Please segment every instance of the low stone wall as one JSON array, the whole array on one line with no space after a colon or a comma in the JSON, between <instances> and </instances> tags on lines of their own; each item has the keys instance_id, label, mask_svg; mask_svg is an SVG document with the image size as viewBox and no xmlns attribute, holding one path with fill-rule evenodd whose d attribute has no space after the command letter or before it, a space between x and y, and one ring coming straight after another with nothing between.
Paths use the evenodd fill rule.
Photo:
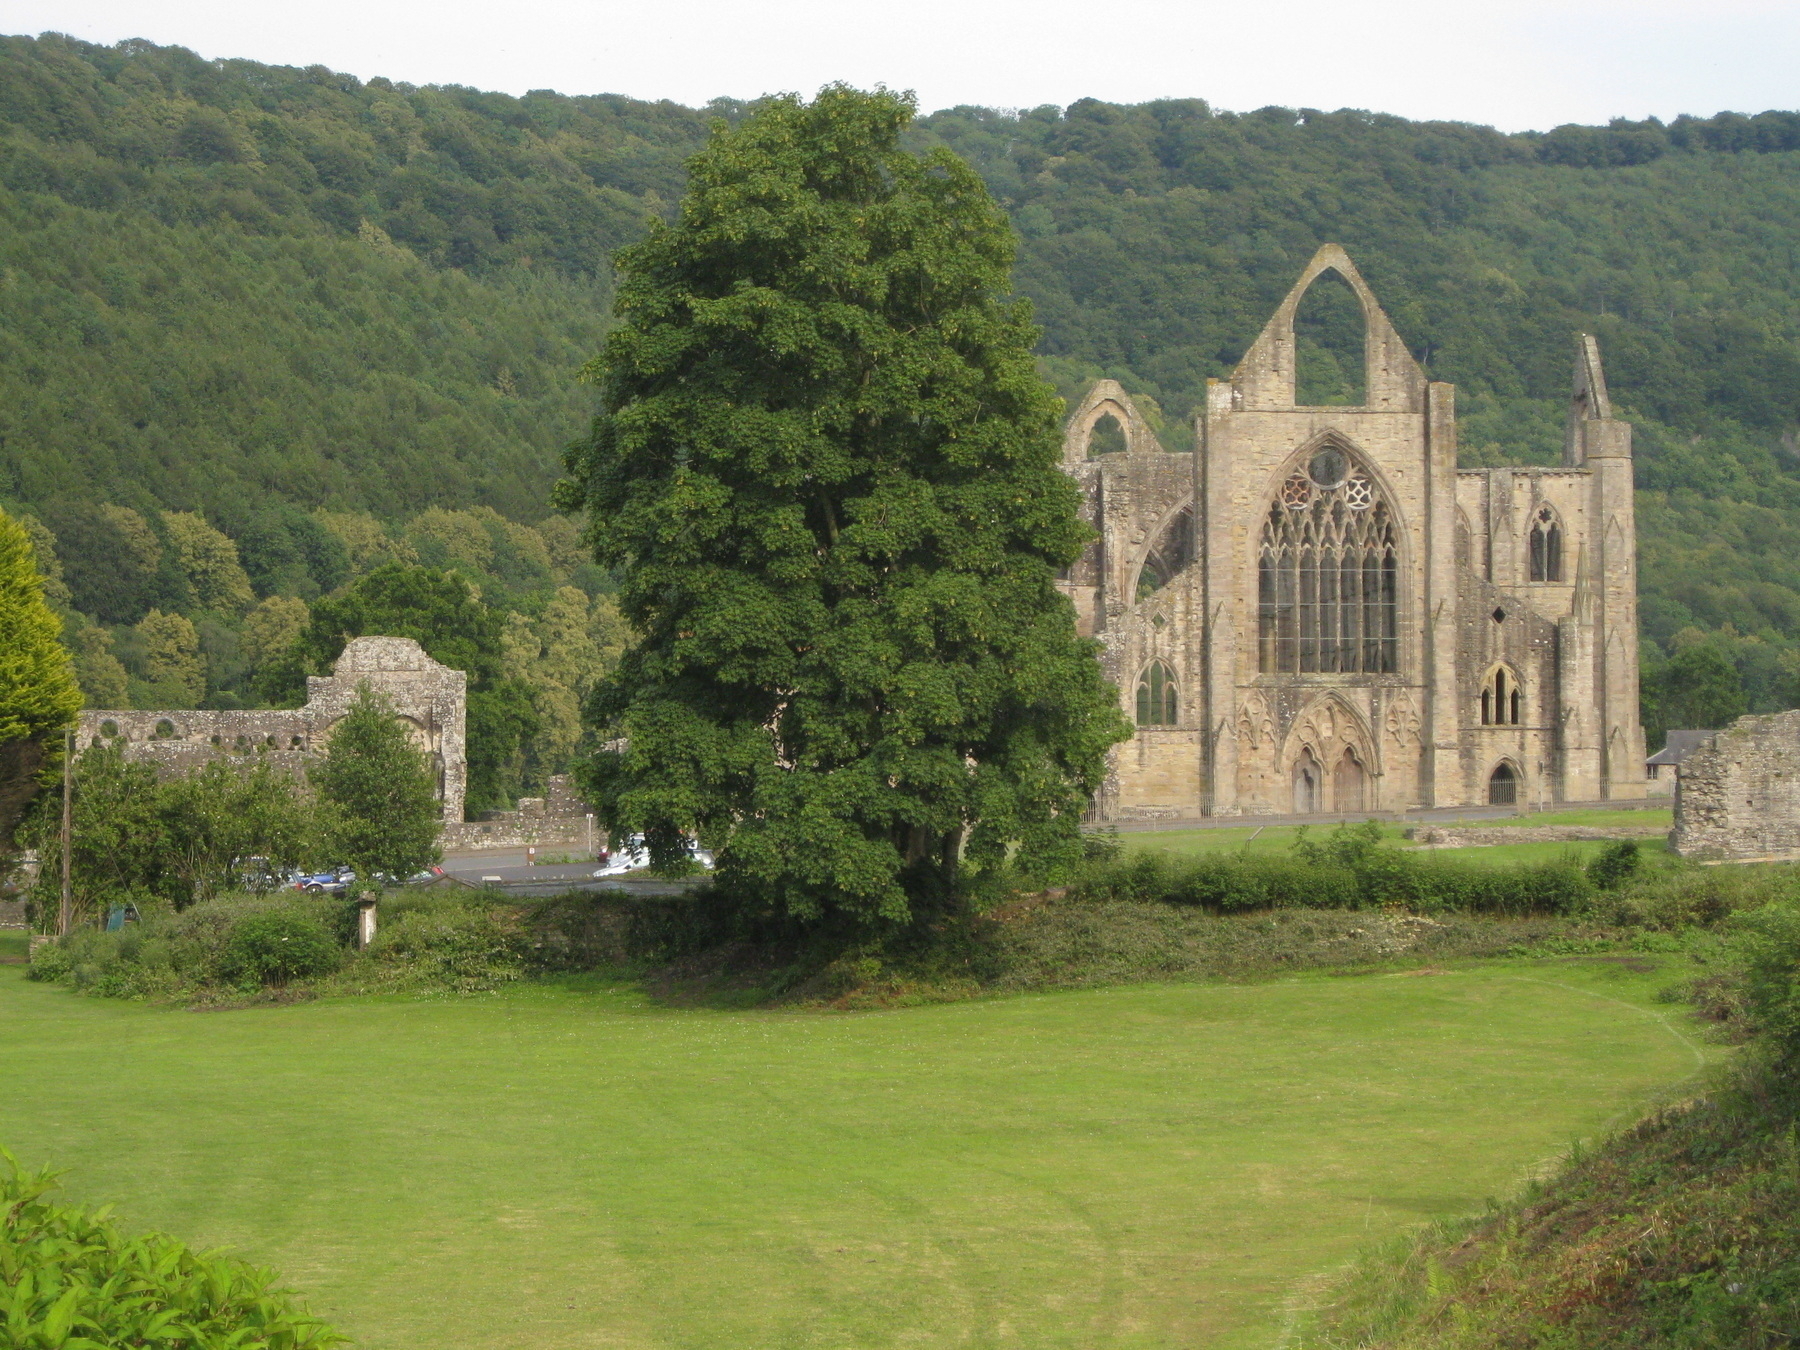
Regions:
<instances>
[{"instance_id":1,"label":"low stone wall","mask_svg":"<svg viewBox=\"0 0 1800 1350\"><path fill-rule=\"evenodd\" d=\"M24 929L27 925L24 900L0 900L0 929Z\"/></svg>"},{"instance_id":2,"label":"low stone wall","mask_svg":"<svg viewBox=\"0 0 1800 1350\"><path fill-rule=\"evenodd\" d=\"M1659 825L1621 825L1604 827L1572 826L1446 827L1419 827L1408 834L1420 847L1440 849L1527 843L1597 841L1658 838L1668 834L1667 828Z\"/></svg>"},{"instance_id":3,"label":"low stone wall","mask_svg":"<svg viewBox=\"0 0 1800 1350\"><path fill-rule=\"evenodd\" d=\"M446 824L440 835L440 846L447 851L552 846L585 849L591 837L586 818L518 820L515 813L503 813L512 820L461 822ZM604 841L604 834L596 824L591 833L592 842L597 846Z\"/></svg>"},{"instance_id":4,"label":"low stone wall","mask_svg":"<svg viewBox=\"0 0 1800 1350\"><path fill-rule=\"evenodd\" d=\"M440 834L440 847L449 850L556 846L583 849L602 844L605 838L586 804L579 799L567 774L550 777L544 798L521 798L515 811L487 812L479 820L447 823Z\"/></svg>"}]
</instances>

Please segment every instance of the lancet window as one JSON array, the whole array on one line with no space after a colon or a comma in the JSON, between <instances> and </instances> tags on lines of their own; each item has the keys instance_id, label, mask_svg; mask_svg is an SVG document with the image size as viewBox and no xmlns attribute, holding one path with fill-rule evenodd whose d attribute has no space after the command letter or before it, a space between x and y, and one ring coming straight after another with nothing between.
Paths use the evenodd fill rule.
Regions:
<instances>
[{"instance_id":1,"label":"lancet window","mask_svg":"<svg viewBox=\"0 0 1800 1350\"><path fill-rule=\"evenodd\" d=\"M1150 662L1143 671L1137 687L1137 723L1141 726L1173 726L1177 724L1178 714L1177 687L1174 674L1167 664L1159 660Z\"/></svg>"},{"instance_id":2,"label":"lancet window","mask_svg":"<svg viewBox=\"0 0 1800 1350\"><path fill-rule=\"evenodd\" d=\"M1522 691L1517 679L1512 676L1505 666L1495 669L1485 682L1481 694L1481 721L1483 725L1519 725L1522 719Z\"/></svg>"},{"instance_id":3,"label":"lancet window","mask_svg":"<svg viewBox=\"0 0 1800 1350\"><path fill-rule=\"evenodd\" d=\"M1529 537L1529 577L1532 582L1560 582L1562 578L1562 531L1554 511L1544 506L1535 515Z\"/></svg>"},{"instance_id":4,"label":"lancet window","mask_svg":"<svg viewBox=\"0 0 1800 1350\"><path fill-rule=\"evenodd\" d=\"M1373 479L1343 449L1327 445L1282 484L1266 518L1259 551L1259 669L1267 673L1388 673L1398 670L1398 548L1392 513Z\"/></svg>"}]
</instances>

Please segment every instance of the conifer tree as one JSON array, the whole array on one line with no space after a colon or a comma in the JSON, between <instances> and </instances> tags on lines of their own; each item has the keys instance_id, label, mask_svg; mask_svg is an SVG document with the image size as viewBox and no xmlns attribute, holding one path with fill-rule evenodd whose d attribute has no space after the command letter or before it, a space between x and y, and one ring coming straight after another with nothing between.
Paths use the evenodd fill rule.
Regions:
<instances>
[{"instance_id":1,"label":"conifer tree","mask_svg":"<svg viewBox=\"0 0 1800 1350\"><path fill-rule=\"evenodd\" d=\"M590 438L570 450L558 504L587 510L597 560L620 573L622 610L640 638L589 702L599 733L627 741L589 764L585 778L610 829L645 832L658 861L673 861L690 830L718 850L723 893L803 923L904 924L947 900L960 861L994 862L1016 843L1030 856L1068 855L1109 746L1126 731L1115 699L1054 580L1084 546L1074 486L1057 468L1059 403L1033 370L1034 331L1025 302L1008 299L1014 238L1004 215L969 166L943 149L916 156L898 144L913 111L909 97L829 87L813 102L774 97L695 158L678 221L620 254L619 324L588 371L603 395Z\"/></svg>"},{"instance_id":2,"label":"conifer tree","mask_svg":"<svg viewBox=\"0 0 1800 1350\"><path fill-rule=\"evenodd\" d=\"M402 880L439 859L437 840L441 816L431 769L388 703L365 683L347 714L333 727L326 760L310 774L318 793L322 840L337 862L349 864L361 880L371 881L378 872Z\"/></svg>"},{"instance_id":3,"label":"conifer tree","mask_svg":"<svg viewBox=\"0 0 1800 1350\"><path fill-rule=\"evenodd\" d=\"M35 564L30 536L21 524L0 511L0 847L8 846L20 815L34 794L38 773L47 755L47 742L71 721L83 702L68 654L58 641L63 623L44 600L43 583Z\"/></svg>"}]
</instances>

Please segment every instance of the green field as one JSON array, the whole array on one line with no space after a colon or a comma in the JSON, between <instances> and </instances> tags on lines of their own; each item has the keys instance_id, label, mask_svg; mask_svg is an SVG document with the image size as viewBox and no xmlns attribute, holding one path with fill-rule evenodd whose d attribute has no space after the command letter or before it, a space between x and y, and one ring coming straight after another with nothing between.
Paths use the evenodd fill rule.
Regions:
<instances>
[{"instance_id":1,"label":"green field","mask_svg":"<svg viewBox=\"0 0 1800 1350\"><path fill-rule=\"evenodd\" d=\"M1327 836L1335 826L1329 823L1309 826L1251 826L1193 829L1171 828L1122 832L1119 837L1127 852L1160 851L1178 857L1239 850L1254 853L1280 853L1290 849L1303 827L1314 840ZM1497 828L1571 825L1597 827L1624 825L1656 826L1666 830L1672 826L1672 812L1666 808L1643 809L1600 809L1537 813L1512 817L1428 822L1431 828ZM1435 851L1483 865L1549 861L1568 855L1585 861L1606 846L1604 842L1580 841L1492 845ZM1401 842L1405 825L1382 821L1384 837ZM1643 841L1647 853L1657 851L1661 842L1650 836Z\"/></svg>"},{"instance_id":2,"label":"green field","mask_svg":"<svg viewBox=\"0 0 1800 1350\"><path fill-rule=\"evenodd\" d=\"M0 967L0 1023L6 1030L0 1137L25 1159L65 1167L73 1195L200 1244L224 1244L273 1267L368 1350L439 1347L1271 1347L1294 1301L1368 1240L1506 1192L1530 1169L1694 1073L1703 1054L1648 996L1673 973L1565 960L1385 976L1128 988L1009 998L862 1015L664 1009L626 988L526 985L497 997L435 1001L357 1000L203 1014L79 997Z\"/></svg>"}]
</instances>

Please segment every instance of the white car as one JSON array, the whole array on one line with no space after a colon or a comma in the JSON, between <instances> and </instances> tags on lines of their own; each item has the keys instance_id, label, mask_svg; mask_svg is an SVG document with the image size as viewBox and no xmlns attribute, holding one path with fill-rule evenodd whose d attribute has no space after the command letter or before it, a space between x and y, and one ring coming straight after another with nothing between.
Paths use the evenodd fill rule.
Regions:
<instances>
[{"instance_id":1,"label":"white car","mask_svg":"<svg viewBox=\"0 0 1800 1350\"><path fill-rule=\"evenodd\" d=\"M618 847L608 852L601 867L591 875L597 878L616 876L646 868L650 865L650 854L642 835L631 835L622 840ZM689 853L693 860L702 870L713 870L714 860L710 852L689 842Z\"/></svg>"}]
</instances>

